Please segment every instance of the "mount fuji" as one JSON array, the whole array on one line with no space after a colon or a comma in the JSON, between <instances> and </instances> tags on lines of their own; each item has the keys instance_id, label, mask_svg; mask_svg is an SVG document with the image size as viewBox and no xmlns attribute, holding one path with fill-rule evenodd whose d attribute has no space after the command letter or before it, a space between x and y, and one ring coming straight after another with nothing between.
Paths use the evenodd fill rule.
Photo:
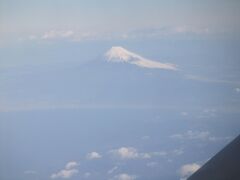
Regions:
<instances>
[{"instance_id":1,"label":"mount fuji","mask_svg":"<svg viewBox=\"0 0 240 180\"><path fill-rule=\"evenodd\" d=\"M136 65L137 66L144 68L151 68L171 70L177 70L177 66L174 64L157 62L157 61L150 60L139 55L133 52L127 50L122 47L118 46L115 46L113 47L105 53L105 56L109 62L123 62Z\"/></svg>"}]
</instances>

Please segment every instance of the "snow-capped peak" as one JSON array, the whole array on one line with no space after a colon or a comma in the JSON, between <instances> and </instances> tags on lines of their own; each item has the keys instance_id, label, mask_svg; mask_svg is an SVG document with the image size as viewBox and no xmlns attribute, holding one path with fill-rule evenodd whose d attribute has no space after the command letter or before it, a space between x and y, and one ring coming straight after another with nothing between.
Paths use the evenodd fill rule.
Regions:
<instances>
[{"instance_id":1,"label":"snow-capped peak","mask_svg":"<svg viewBox=\"0 0 240 180\"><path fill-rule=\"evenodd\" d=\"M132 58L136 58L136 54L133 53L127 50L122 47L119 46L115 46L113 47L105 54L108 60L111 61L128 61Z\"/></svg>"},{"instance_id":2,"label":"snow-capped peak","mask_svg":"<svg viewBox=\"0 0 240 180\"><path fill-rule=\"evenodd\" d=\"M109 49L105 54L107 61L114 62L124 62L136 65L141 67L148 68L154 68L172 70L177 70L176 65L167 63L162 63L155 61L147 59L137 54L127 50L124 48L119 46L115 46Z\"/></svg>"}]
</instances>

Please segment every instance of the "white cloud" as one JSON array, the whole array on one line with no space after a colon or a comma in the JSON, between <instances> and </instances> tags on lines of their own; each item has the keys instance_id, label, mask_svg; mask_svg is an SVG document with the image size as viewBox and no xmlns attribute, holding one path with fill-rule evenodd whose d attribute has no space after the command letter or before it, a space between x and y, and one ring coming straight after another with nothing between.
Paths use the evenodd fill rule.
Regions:
<instances>
[{"instance_id":1,"label":"white cloud","mask_svg":"<svg viewBox=\"0 0 240 180\"><path fill-rule=\"evenodd\" d=\"M135 180L137 177L138 176L126 174L127 173L121 173L123 174L119 174L115 176L114 175L114 180Z\"/></svg>"},{"instance_id":2,"label":"white cloud","mask_svg":"<svg viewBox=\"0 0 240 180\"><path fill-rule=\"evenodd\" d=\"M70 161L72 162L68 162L65 167L65 169L71 169L76 167L80 164L74 161Z\"/></svg>"},{"instance_id":3,"label":"white cloud","mask_svg":"<svg viewBox=\"0 0 240 180\"><path fill-rule=\"evenodd\" d=\"M52 180L53 179L58 178L67 178L65 179L70 178L74 175L78 173L78 170L76 169L72 169L68 170L64 169L60 171L51 175Z\"/></svg>"},{"instance_id":4,"label":"white cloud","mask_svg":"<svg viewBox=\"0 0 240 180\"><path fill-rule=\"evenodd\" d=\"M92 152L87 154L87 159L91 160L95 159L99 159L103 157L97 152Z\"/></svg>"},{"instance_id":5,"label":"white cloud","mask_svg":"<svg viewBox=\"0 0 240 180\"><path fill-rule=\"evenodd\" d=\"M52 39L57 37L58 35L59 34L55 31L51 30L51 31L46 32L42 35L42 39Z\"/></svg>"},{"instance_id":6,"label":"white cloud","mask_svg":"<svg viewBox=\"0 0 240 180\"><path fill-rule=\"evenodd\" d=\"M122 148L111 150L110 152L116 156L122 159L139 159L137 158L144 159L151 158L151 155L148 153L139 153L138 150L132 147L120 147Z\"/></svg>"},{"instance_id":7,"label":"white cloud","mask_svg":"<svg viewBox=\"0 0 240 180\"><path fill-rule=\"evenodd\" d=\"M181 177L181 179L186 179L199 169L201 167L200 165L196 163L191 163L193 164L186 164L181 167L179 171L179 173Z\"/></svg>"},{"instance_id":8,"label":"white cloud","mask_svg":"<svg viewBox=\"0 0 240 180\"><path fill-rule=\"evenodd\" d=\"M121 148L110 151L115 155L123 159L133 159L138 158L138 153L136 149L132 147L121 147Z\"/></svg>"},{"instance_id":9,"label":"white cloud","mask_svg":"<svg viewBox=\"0 0 240 180\"><path fill-rule=\"evenodd\" d=\"M85 32L77 30L50 30L43 33L39 36L34 35L33 34L34 38L30 38L30 37L27 39L32 40L40 39L43 40L66 40L78 42L83 41L89 40L93 40L104 39L104 37L107 35L103 34L94 32Z\"/></svg>"},{"instance_id":10,"label":"white cloud","mask_svg":"<svg viewBox=\"0 0 240 180\"><path fill-rule=\"evenodd\" d=\"M139 66L139 67L148 68L164 69L169 70L177 70L177 68L175 64L165 63L163 63L147 59L135 53L131 52L127 50L122 47L112 47L110 50L105 53L105 55L108 61L111 62L123 62L133 64Z\"/></svg>"},{"instance_id":11,"label":"white cloud","mask_svg":"<svg viewBox=\"0 0 240 180\"><path fill-rule=\"evenodd\" d=\"M122 148L111 150L110 153L112 154L116 157L124 160L129 159L150 159L155 157L166 158L170 156L175 156L182 155L184 152L182 148L178 149L176 149L168 151L164 151L146 152L137 152L139 151L135 148L131 147L120 147Z\"/></svg>"},{"instance_id":12,"label":"white cloud","mask_svg":"<svg viewBox=\"0 0 240 180\"><path fill-rule=\"evenodd\" d=\"M69 37L73 35L75 33L73 31L69 30L68 31L64 31L61 33L61 37Z\"/></svg>"},{"instance_id":13,"label":"white cloud","mask_svg":"<svg viewBox=\"0 0 240 180\"><path fill-rule=\"evenodd\" d=\"M50 176L52 179L61 178L67 179L70 178L79 172L78 169L75 168L79 165L77 162L73 161L69 162L65 165L65 168L56 173L54 173Z\"/></svg>"}]
</instances>

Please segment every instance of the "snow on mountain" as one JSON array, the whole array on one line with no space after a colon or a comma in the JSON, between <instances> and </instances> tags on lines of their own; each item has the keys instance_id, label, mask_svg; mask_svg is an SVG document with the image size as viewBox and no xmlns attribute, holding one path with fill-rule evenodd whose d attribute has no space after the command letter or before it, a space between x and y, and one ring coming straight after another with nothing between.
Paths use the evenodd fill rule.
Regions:
<instances>
[{"instance_id":1,"label":"snow on mountain","mask_svg":"<svg viewBox=\"0 0 240 180\"><path fill-rule=\"evenodd\" d=\"M112 62L123 62L132 64L145 68L153 68L171 70L177 70L176 65L174 64L167 63L163 63L147 59L137 54L127 50L122 47L114 46L116 47L113 47L105 53L105 55L107 59L107 61Z\"/></svg>"}]
</instances>

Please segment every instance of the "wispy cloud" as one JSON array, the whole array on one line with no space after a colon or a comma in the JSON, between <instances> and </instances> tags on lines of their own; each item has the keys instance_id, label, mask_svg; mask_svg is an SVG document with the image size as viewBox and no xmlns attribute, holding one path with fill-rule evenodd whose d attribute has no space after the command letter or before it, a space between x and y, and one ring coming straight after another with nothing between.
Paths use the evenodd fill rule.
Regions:
<instances>
[{"instance_id":1,"label":"wispy cloud","mask_svg":"<svg viewBox=\"0 0 240 180\"><path fill-rule=\"evenodd\" d=\"M190 130L186 132L181 134L174 134L170 136L171 138L176 139L184 139L195 140L193 139L204 140L209 139L210 133L207 131L194 131Z\"/></svg>"},{"instance_id":2,"label":"wispy cloud","mask_svg":"<svg viewBox=\"0 0 240 180\"><path fill-rule=\"evenodd\" d=\"M77 30L73 30L69 29L71 30L50 30L37 35L30 35L26 38L29 40L31 40L40 41L38 40L45 41L54 41L65 40L75 42L85 41L94 40L99 40L104 39L109 36L108 35L104 33L94 32L85 32Z\"/></svg>"},{"instance_id":3,"label":"wispy cloud","mask_svg":"<svg viewBox=\"0 0 240 180\"><path fill-rule=\"evenodd\" d=\"M181 148L177 148L179 149L174 149L172 152L173 155L177 155L178 156L183 154L184 152L185 151Z\"/></svg>"},{"instance_id":4,"label":"wispy cloud","mask_svg":"<svg viewBox=\"0 0 240 180\"><path fill-rule=\"evenodd\" d=\"M108 171L108 172L106 173L111 174L117 170L118 168L118 166L115 166L109 170Z\"/></svg>"},{"instance_id":5,"label":"wispy cloud","mask_svg":"<svg viewBox=\"0 0 240 180\"><path fill-rule=\"evenodd\" d=\"M72 37L74 34L74 32L72 30L62 31L50 30L52 31L45 32L41 37L41 39L46 39L44 40L51 39L55 39L68 38Z\"/></svg>"},{"instance_id":6,"label":"wispy cloud","mask_svg":"<svg viewBox=\"0 0 240 180\"><path fill-rule=\"evenodd\" d=\"M240 83L240 82L236 81L227 80L219 79L215 78L215 79L211 77L207 77L195 75L187 74L189 75L185 75L185 78L191 80L203 82L210 83L215 83L228 84L239 85Z\"/></svg>"},{"instance_id":7,"label":"wispy cloud","mask_svg":"<svg viewBox=\"0 0 240 180\"><path fill-rule=\"evenodd\" d=\"M193 140L210 141L225 141L231 139L231 137L216 137L212 135L211 134L209 131L196 131L188 130L188 131L184 133L174 134L169 137L173 139L184 140Z\"/></svg>"}]
</instances>

